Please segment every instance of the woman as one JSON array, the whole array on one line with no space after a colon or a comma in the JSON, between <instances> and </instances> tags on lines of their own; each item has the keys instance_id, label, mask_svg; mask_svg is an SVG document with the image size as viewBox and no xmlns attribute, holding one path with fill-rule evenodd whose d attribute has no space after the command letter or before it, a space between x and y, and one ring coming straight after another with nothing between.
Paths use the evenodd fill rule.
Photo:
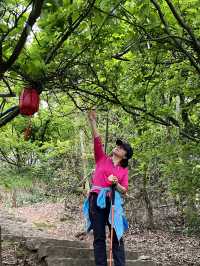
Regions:
<instances>
[{"instance_id":1,"label":"woman","mask_svg":"<svg viewBox=\"0 0 200 266\"><path fill-rule=\"evenodd\" d=\"M128 160L133 156L133 151L130 145L120 140L116 140L116 146L112 152L112 156L107 156L104 152L100 137L96 127L96 115L95 111L90 111L88 114L89 121L92 129L94 145L94 153L95 161L96 165L92 180L92 187L89 194L89 215L93 230L94 238L93 247L94 245L94 253L96 266L107 266L106 243L106 235L105 226L107 225L111 228L109 221L110 204L110 194L108 191L106 198L106 207L102 209L97 204L97 199L98 195L102 188L108 188L114 184L117 191L121 193L126 193L128 186ZM113 247L113 257L115 266L125 266L125 255L123 239L121 238L119 242L118 239L115 231L114 231L112 247Z\"/></svg>"}]
</instances>

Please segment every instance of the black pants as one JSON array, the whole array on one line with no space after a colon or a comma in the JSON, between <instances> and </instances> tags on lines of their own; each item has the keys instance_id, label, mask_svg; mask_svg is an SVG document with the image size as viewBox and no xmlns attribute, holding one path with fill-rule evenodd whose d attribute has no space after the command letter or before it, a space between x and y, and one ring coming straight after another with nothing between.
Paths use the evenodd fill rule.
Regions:
<instances>
[{"instance_id":1,"label":"black pants","mask_svg":"<svg viewBox=\"0 0 200 266\"><path fill-rule=\"evenodd\" d=\"M97 196L99 196L95 193L91 193L89 198L90 208L90 212L89 212L92 225L93 228L94 240L93 244L94 248L94 254L96 266L107 266L106 242L106 232L105 228L107 224L109 226L109 230L111 230L111 225L110 225L108 220L110 211L110 201L109 197L106 197L106 207L105 209L101 209L101 208L97 206ZM123 239L118 240L115 232L114 230L113 237L113 254L114 266L125 266L125 255Z\"/></svg>"}]
</instances>

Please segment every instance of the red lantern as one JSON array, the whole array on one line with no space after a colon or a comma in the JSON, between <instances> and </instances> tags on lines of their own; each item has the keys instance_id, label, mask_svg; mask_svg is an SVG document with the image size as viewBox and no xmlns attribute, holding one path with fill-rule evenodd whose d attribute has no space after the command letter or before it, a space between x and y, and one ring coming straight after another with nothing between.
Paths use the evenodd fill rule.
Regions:
<instances>
[{"instance_id":1,"label":"red lantern","mask_svg":"<svg viewBox=\"0 0 200 266\"><path fill-rule=\"evenodd\" d=\"M40 100L39 94L37 90L33 88L25 88L22 92L20 96L19 104L20 110L20 114L28 116L31 116L39 110L39 106Z\"/></svg>"},{"instance_id":2,"label":"red lantern","mask_svg":"<svg viewBox=\"0 0 200 266\"><path fill-rule=\"evenodd\" d=\"M31 88L26 87L22 92L20 96L19 103L20 114L25 115L30 117L29 122L29 124L27 128L25 128L24 133L24 138L25 140L29 140L31 136L32 131L32 127L31 116L39 110L39 107L40 99L38 91L34 88L30 87Z\"/></svg>"}]
</instances>

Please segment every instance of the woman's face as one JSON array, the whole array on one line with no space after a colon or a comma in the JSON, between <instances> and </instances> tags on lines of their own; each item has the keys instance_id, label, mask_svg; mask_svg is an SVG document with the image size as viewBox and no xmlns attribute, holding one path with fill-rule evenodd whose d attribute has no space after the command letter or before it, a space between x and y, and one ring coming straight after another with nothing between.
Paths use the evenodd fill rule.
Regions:
<instances>
[{"instance_id":1,"label":"woman's face","mask_svg":"<svg viewBox=\"0 0 200 266\"><path fill-rule=\"evenodd\" d=\"M121 159L125 159L126 157L126 150L124 150L123 146L118 145L112 150L114 151L112 151L114 155L115 155Z\"/></svg>"}]
</instances>

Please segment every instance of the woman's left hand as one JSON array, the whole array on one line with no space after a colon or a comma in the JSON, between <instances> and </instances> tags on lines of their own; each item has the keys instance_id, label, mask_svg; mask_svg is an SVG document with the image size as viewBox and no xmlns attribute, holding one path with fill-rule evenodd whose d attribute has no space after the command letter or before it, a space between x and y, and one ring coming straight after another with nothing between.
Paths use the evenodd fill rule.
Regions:
<instances>
[{"instance_id":1,"label":"woman's left hand","mask_svg":"<svg viewBox=\"0 0 200 266\"><path fill-rule=\"evenodd\" d=\"M118 184L118 178L116 176L112 175L111 174L108 178L108 180L114 184Z\"/></svg>"}]
</instances>

